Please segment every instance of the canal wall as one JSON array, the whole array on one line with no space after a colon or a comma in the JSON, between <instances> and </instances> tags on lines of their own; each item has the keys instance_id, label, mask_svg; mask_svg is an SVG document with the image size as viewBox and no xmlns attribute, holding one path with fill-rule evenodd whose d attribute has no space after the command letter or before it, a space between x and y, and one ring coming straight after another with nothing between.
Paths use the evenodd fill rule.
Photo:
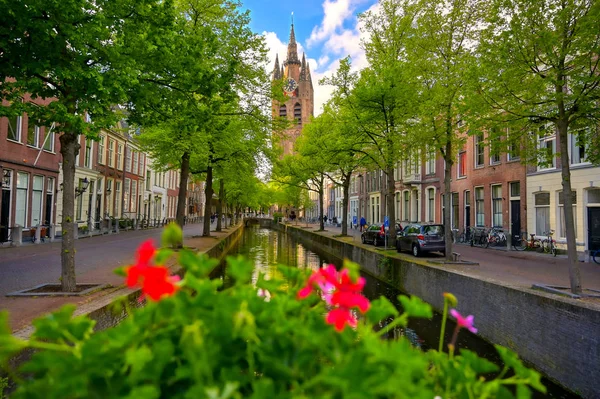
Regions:
<instances>
[{"instance_id":1,"label":"canal wall","mask_svg":"<svg viewBox=\"0 0 600 399\"><path fill-rule=\"evenodd\" d=\"M473 277L445 269L443 265L430 264L425 260L402 254L387 256L373 247L361 245L322 235L297 227L279 224L272 227L277 230L284 231L315 248L340 258L347 258L359 264L367 272L391 284L406 293L418 296L430 304L440 313L443 309L443 292L452 292L458 299L461 314L474 314L479 335L490 342L508 347L519 354L522 359L553 380L586 398L600 398L600 312L584 302L534 290L503 285L496 281Z\"/></svg>"}]
</instances>

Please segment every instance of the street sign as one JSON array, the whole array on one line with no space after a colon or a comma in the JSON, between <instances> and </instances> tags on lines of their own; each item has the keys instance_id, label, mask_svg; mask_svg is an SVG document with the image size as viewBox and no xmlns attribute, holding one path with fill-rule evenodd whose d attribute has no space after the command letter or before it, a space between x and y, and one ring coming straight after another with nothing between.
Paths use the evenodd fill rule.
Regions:
<instances>
[{"instance_id":1,"label":"street sign","mask_svg":"<svg viewBox=\"0 0 600 399\"><path fill-rule=\"evenodd\" d=\"M388 216L385 216L384 219L384 225L387 229L389 226L389 220Z\"/></svg>"}]
</instances>

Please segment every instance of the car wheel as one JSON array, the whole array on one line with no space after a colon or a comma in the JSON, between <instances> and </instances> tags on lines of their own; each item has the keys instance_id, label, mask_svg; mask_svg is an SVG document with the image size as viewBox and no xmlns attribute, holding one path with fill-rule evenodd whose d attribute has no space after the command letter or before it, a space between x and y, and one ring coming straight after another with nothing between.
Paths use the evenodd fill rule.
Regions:
<instances>
[{"instance_id":1,"label":"car wheel","mask_svg":"<svg viewBox=\"0 0 600 399\"><path fill-rule=\"evenodd\" d=\"M364 245L366 243L365 236L361 236L361 240Z\"/></svg>"},{"instance_id":2,"label":"car wheel","mask_svg":"<svg viewBox=\"0 0 600 399\"><path fill-rule=\"evenodd\" d=\"M373 244L376 248L378 245L378 240L376 236L373 240Z\"/></svg>"},{"instance_id":3,"label":"car wheel","mask_svg":"<svg viewBox=\"0 0 600 399\"><path fill-rule=\"evenodd\" d=\"M396 243L396 249L399 254L401 251L401 247L399 243Z\"/></svg>"},{"instance_id":4,"label":"car wheel","mask_svg":"<svg viewBox=\"0 0 600 399\"><path fill-rule=\"evenodd\" d=\"M416 257L418 257L420 254L420 250L419 246L415 244L414 246L413 244L412 250L412 254Z\"/></svg>"}]
</instances>

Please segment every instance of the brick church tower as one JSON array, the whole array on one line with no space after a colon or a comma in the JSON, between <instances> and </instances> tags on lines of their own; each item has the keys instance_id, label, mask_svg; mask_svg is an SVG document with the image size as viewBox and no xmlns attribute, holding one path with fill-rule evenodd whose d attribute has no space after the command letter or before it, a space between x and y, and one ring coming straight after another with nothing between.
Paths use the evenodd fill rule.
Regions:
<instances>
[{"instance_id":1,"label":"brick church tower","mask_svg":"<svg viewBox=\"0 0 600 399\"><path fill-rule=\"evenodd\" d=\"M284 131L280 142L283 149L283 156L294 153L294 143L301 133L303 125L309 122L314 112L314 93L311 75L308 64L303 53L302 61L298 60L297 45L295 39L294 26L292 22L289 42L287 52L287 58L283 61L283 65L280 67L278 55L276 57L272 80L283 80L285 93L289 99L283 103L274 100L272 103L272 111L273 117L285 117L291 121L295 121L294 125Z\"/></svg>"}]
</instances>

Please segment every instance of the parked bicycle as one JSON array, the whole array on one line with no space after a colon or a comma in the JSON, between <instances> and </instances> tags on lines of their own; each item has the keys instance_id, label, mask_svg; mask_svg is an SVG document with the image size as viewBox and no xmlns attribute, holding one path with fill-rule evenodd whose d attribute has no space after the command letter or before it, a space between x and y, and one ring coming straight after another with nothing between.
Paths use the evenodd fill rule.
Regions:
<instances>
[{"instance_id":1,"label":"parked bicycle","mask_svg":"<svg viewBox=\"0 0 600 399\"><path fill-rule=\"evenodd\" d=\"M592 251L590 255L591 259L597 264L600 264L600 249L598 249L593 251Z\"/></svg>"},{"instance_id":2,"label":"parked bicycle","mask_svg":"<svg viewBox=\"0 0 600 399\"><path fill-rule=\"evenodd\" d=\"M485 246L486 248L490 246L490 245L495 246L505 246L506 244L506 236L501 228L496 227L492 227L488 232L486 245Z\"/></svg>"},{"instance_id":3,"label":"parked bicycle","mask_svg":"<svg viewBox=\"0 0 600 399\"><path fill-rule=\"evenodd\" d=\"M487 247L488 235L485 227L475 227L470 230L471 238L470 242L471 246L477 245L480 246Z\"/></svg>"},{"instance_id":4,"label":"parked bicycle","mask_svg":"<svg viewBox=\"0 0 600 399\"><path fill-rule=\"evenodd\" d=\"M556 242L552 237L553 233L554 235L554 230L550 230L544 233L544 235L548 237L542 241L542 246L543 250L545 253L549 253L554 256L556 256L557 255Z\"/></svg>"}]
</instances>

